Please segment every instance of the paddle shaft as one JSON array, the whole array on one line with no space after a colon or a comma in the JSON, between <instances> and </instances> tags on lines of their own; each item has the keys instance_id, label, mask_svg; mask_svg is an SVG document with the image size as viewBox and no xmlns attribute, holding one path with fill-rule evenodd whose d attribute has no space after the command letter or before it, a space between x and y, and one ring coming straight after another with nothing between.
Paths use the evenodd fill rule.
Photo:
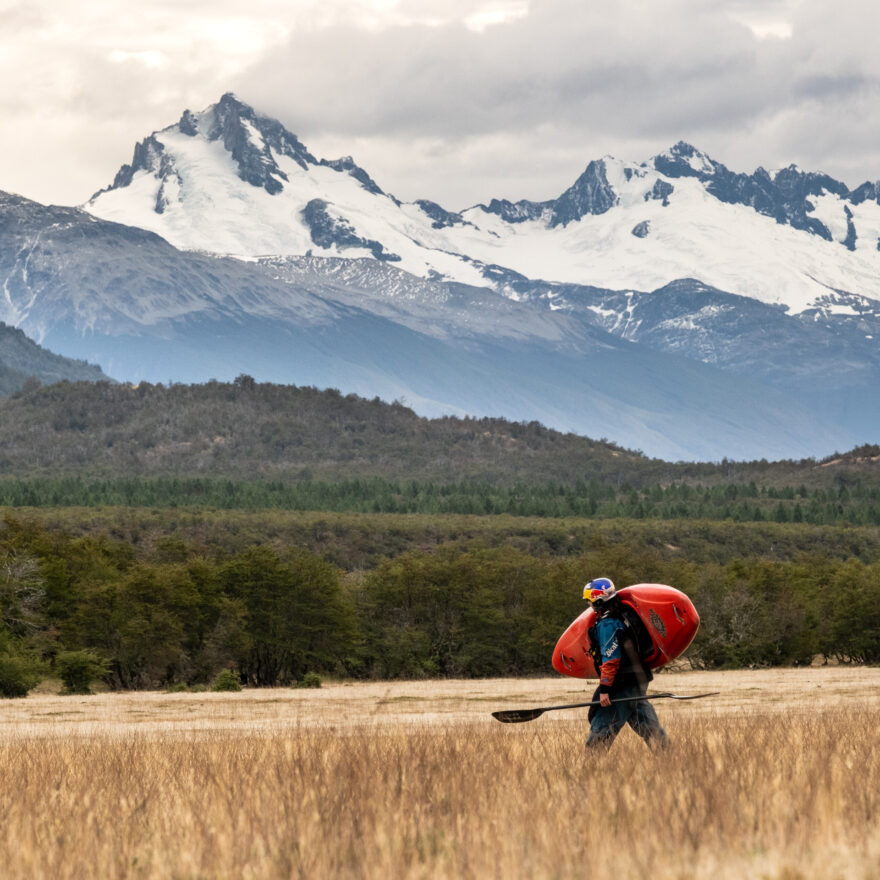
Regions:
<instances>
[{"instance_id":1,"label":"paddle shaft","mask_svg":"<svg viewBox=\"0 0 880 880\"><path fill-rule=\"evenodd\" d=\"M491 713L496 720L507 723L515 723L533 720L548 711L596 706L601 704L598 699L593 701L520 710L504 710ZM663 693L649 694L633 697L622 698L610 701L612 705L616 704L634 702L645 700L666 698L680 700L691 700L716 695L720 692L683 696L665 692Z\"/></svg>"}]
</instances>

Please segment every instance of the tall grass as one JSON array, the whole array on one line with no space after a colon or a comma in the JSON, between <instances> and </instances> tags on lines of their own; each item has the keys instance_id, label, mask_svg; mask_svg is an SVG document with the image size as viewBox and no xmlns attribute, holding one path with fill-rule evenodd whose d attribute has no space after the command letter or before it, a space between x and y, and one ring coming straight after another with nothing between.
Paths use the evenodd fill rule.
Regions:
<instances>
[{"instance_id":1,"label":"tall grass","mask_svg":"<svg viewBox=\"0 0 880 880\"><path fill-rule=\"evenodd\" d=\"M732 878L873 880L880 865L880 708L853 705L821 711L767 705L736 714L711 711L663 713L671 745L653 753L627 728L607 754L586 754L584 720L548 719L516 726L490 722L405 724L212 730L188 736L177 733L68 736L9 736L0 745L3 784L0 788L0 873L5 878L141 877L146 878L641 878Z\"/></svg>"}]
</instances>

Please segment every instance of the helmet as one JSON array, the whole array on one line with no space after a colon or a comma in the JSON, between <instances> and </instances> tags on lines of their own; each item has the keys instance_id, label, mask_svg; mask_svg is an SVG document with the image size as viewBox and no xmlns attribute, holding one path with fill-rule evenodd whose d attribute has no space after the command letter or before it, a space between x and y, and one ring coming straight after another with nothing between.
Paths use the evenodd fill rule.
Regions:
<instances>
[{"instance_id":1,"label":"helmet","mask_svg":"<svg viewBox=\"0 0 880 880\"><path fill-rule=\"evenodd\" d=\"M584 588L583 597L588 600L591 604L602 603L616 595L616 590L613 582L608 578L598 578L589 582Z\"/></svg>"}]
</instances>

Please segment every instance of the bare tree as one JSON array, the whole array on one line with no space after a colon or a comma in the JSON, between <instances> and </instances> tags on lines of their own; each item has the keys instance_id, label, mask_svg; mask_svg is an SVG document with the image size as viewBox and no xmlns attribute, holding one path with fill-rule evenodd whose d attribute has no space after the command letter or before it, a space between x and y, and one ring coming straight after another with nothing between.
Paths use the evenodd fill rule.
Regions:
<instances>
[{"instance_id":1,"label":"bare tree","mask_svg":"<svg viewBox=\"0 0 880 880\"><path fill-rule=\"evenodd\" d=\"M32 556L12 551L0 556L0 620L10 632L16 635L26 635L39 629L39 617L46 595L38 561Z\"/></svg>"}]
</instances>

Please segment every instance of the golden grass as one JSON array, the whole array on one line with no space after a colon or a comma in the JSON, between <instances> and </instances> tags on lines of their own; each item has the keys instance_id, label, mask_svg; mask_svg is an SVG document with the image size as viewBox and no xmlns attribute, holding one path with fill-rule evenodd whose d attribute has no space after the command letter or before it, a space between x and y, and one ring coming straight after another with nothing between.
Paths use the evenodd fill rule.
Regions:
<instances>
[{"instance_id":1,"label":"golden grass","mask_svg":"<svg viewBox=\"0 0 880 880\"><path fill-rule=\"evenodd\" d=\"M688 703L656 702L672 744L655 755L627 728L606 756L586 755L584 710L548 713L530 724L501 725L487 715L493 709L571 702L585 697L584 683L563 679L337 684L313 691L276 690L223 694L108 694L80 698L42 694L0 704L0 876L4 878L589 878L733 878L874 880L880 872L880 669L831 668L729 673L682 672L659 675L653 689L690 693L722 689L722 696Z\"/></svg>"}]
</instances>

